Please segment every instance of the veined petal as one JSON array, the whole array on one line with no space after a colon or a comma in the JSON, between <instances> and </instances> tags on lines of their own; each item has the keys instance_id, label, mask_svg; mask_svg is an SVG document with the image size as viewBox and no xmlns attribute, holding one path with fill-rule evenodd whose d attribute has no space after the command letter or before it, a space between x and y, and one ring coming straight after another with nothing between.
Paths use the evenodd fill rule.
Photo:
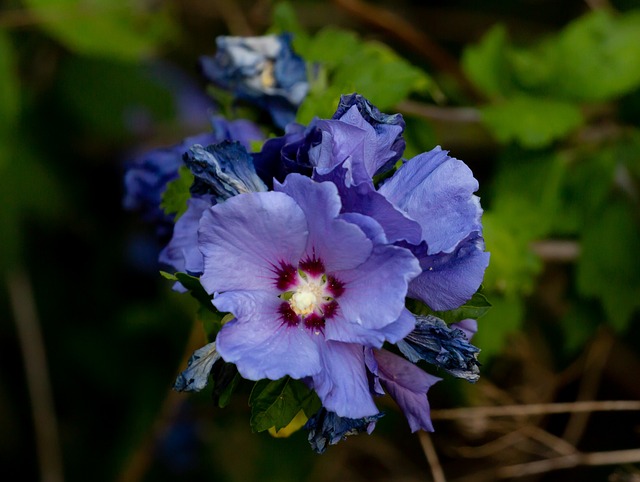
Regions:
<instances>
[{"instance_id":1,"label":"veined petal","mask_svg":"<svg viewBox=\"0 0 640 482\"><path fill-rule=\"evenodd\" d=\"M430 416L430 407L427 397L427 393L430 387L441 379L425 372L417 366L398 356L386 350L375 350L374 354L378 365L376 374L379 378L383 387L397 403L402 410L409 423L412 432L419 430L434 431Z\"/></svg>"},{"instance_id":2,"label":"veined petal","mask_svg":"<svg viewBox=\"0 0 640 482\"><path fill-rule=\"evenodd\" d=\"M484 251L484 241L477 233L473 233L470 237L465 240L451 253L442 253L420 257L419 253L420 264L423 269L421 274L410 282L408 295L413 298L420 299L433 309L439 311L444 311L457 308L469 300L478 289L483 280L484 274L489 262L490 254Z\"/></svg>"},{"instance_id":3,"label":"veined petal","mask_svg":"<svg viewBox=\"0 0 640 482\"><path fill-rule=\"evenodd\" d=\"M199 237L199 245L204 257L204 270L200 280L204 288L210 293L234 290L275 290L274 269L277 263L286 263L296 266L306 248L308 234L307 223L303 211L293 199L284 193L273 192L238 195L205 211L200 222Z\"/></svg>"},{"instance_id":4,"label":"veined petal","mask_svg":"<svg viewBox=\"0 0 640 482\"><path fill-rule=\"evenodd\" d=\"M170 266L174 272L185 272L193 276L199 276L203 270L203 259L202 254L198 248L198 228L200 219L204 211L212 206L216 202L207 197L200 198L192 197L187 200L187 209L183 215L179 218L174 227L172 238L168 244L161 252L159 256L160 263Z\"/></svg>"},{"instance_id":5,"label":"veined petal","mask_svg":"<svg viewBox=\"0 0 640 482\"><path fill-rule=\"evenodd\" d=\"M321 259L327 271L331 272L355 268L366 260L371 253L372 243L361 229L356 225L341 219L337 219L341 208L340 199L335 185L327 182L319 183L299 174L290 174L282 185L276 183L275 190L283 192L292 197L304 212L308 223L309 234L306 252L307 256Z\"/></svg>"},{"instance_id":6,"label":"veined petal","mask_svg":"<svg viewBox=\"0 0 640 482\"><path fill-rule=\"evenodd\" d=\"M369 347L381 348L385 341L392 343L397 343L410 333L415 327L415 319L412 313L404 309L397 320L380 328L366 328L359 324L351 322L339 314L327 322L324 329L325 339L349 343L354 343Z\"/></svg>"},{"instance_id":7,"label":"veined petal","mask_svg":"<svg viewBox=\"0 0 640 482\"><path fill-rule=\"evenodd\" d=\"M438 146L431 151L417 156L408 161L377 190L396 206L404 211L422 226L422 239L427 242L429 254L451 251L472 232L483 232L480 220L482 212L478 197L472 194L478 189L478 184L471 171L462 161L450 157Z\"/></svg>"},{"instance_id":8,"label":"veined petal","mask_svg":"<svg viewBox=\"0 0 640 482\"><path fill-rule=\"evenodd\" d=\"M314 335L301 325L290 326L283 322L277 311L282 300L270 293L258 291L224 292L214 298L213 303L220 311L233 313L236 318L223 326L216 339L218 351L226 362L235 363L240 374L245 378L251 380L259 380L265 378L276 380L287 375L297 379L317 374L322 369L318 345L314 339Z\"/></svg>"},{"instance_id":9,"label":"veined petal","mask_svg":"<svg viewBox=\"0 0 640 482\"><path fill-rule=\"evenodd\" d=\"M378 329L397 320L404 309L405 298L409 281L421 272L418 261L408 250L394 246L380 245L375 247L371 255L365 263L352 270L338 272L334 275L344 283L344 293L339 300L340 308L343 316L351 322L359 324L366 328L373 329Z\"/></svg>"},{"instance_id":10,"label":"veined petal","mask_svg":"<svg viewBox=\"0 0 640 482\"><path fill-rule=\"evenodd\" d=\"M320 398L324 407L328 410L334 412L340 417L359 418L376 415L378 411L371 395L364 361L363 347L355 344L348 344L332 341L325 341L322 351L322 357L323 371L313 376L313 387Z\"/></svg>"}]
</instances>

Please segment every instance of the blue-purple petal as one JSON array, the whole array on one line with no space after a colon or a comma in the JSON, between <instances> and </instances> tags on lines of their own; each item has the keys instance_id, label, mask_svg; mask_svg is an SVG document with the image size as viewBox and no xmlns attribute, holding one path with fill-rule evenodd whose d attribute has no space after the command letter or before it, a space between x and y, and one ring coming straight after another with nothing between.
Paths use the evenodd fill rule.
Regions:
<instances>
[{"instance_id":1,"label":"blue-purple petal","mask_svg":"<svg viewBox=\"0 0 640 482\"><path fill-rule=\"evenodd\" d=\"M215 296L213 303L219 311L232 313L236 318L225 324L217 335L218 352L226 362L235 363L239 372L245 379L258 380L266 378L276 380L288 375L297 379L317 374L321 369L320 351L315 336L302 326L289 326L280 319L277 312L282 300L271 293L260 291L232 291Z\"/></svg>"},{"instance_id":2,"label":"blue-purple petal","mask_svg":"<svg viewBox=\"0 0 640 482\"><path fill-rule=\"evenodd\" d=\"M205 211L200 222L199 237L199 246L204 258L204 267L201 283L208 293L236 290L272 290L276 292L275 282L278 263L285 263L296 267L307 246L308 228L304 212L290 196L277 192L264 192L238 195Z\"/></svg>"},{"instance_id":3,"label":"blue-purple petal","mask_svg":"<svg viewBox=\"0 0 640 482\"><path fill-rule=\"evenodd\" d=\"M406 417L412 432L419 430L434 431L430 416L430 407L427 397L427 393L430 387L442 379L427 373L412 363L386 350L375 350L374 355L377 362L377 375L382 386L396 402Z\"/></svg>"},{"instance_id":4,"label":"blue-purple petal","mask_svg":"<svg viewBox=\"0 0 640 482\"><path fill-rule=\"evenodd\" d=\"M472 194L478 189L478 184L471 171L462 161L450 157L438 146L431 151L418 155L407 162L379 187L379 192L397 207L405 212L422 226L422 239L427 243L429 255L444 252L450 253L466 238L473 232L482 233L482 228L480 220L482 212L478 197Z\"/></svg>"},{"instance_id":5,"label":"blue-purple petal","mask_svg":"<svg viewBox=\"0 0 640 482\"><path fill-rule=\"evenodd\" d=\"M453 252L430 255L421 255L420 250L414 250L414 254L419 257L422 273L410 282L408 296L421 300L436 311L444 311L457 308L469 300L478 289L483 280L484 274L489 262L490 254L484 251L484 241L478 233L472 233L469 237L461 242Z\"/></svg>"}]
</instances>

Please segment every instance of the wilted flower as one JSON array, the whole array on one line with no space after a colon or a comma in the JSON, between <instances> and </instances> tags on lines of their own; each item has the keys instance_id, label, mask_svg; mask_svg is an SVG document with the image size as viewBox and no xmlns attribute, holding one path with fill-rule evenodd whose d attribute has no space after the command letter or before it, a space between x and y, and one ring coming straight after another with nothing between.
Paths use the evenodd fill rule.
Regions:
<instances>
[{"instance_id":1,"label":"wilted flower","mask_svg":"<svg viewBox=\"0 0 640 482\"><path fill-rule=\"evenodd\" d=\"M176 223L172 238L160 254L160 262L176 271L185 272L193 276L201 276L203 269L203 258L198 246L198 226L203 212L216 203L241 193L267 191L266 187L256 174L251 157L243 146L237 142L224 141L220 143L206 147L197 144L191 147L183 156L185 165L190 169L195 178L191 191L192 195L187 202L187 210Z\"/></svg>"},{"instance_id":2,"label":"wilted flower","mask_svg":"<svg viewBox=\"0 0 640 482\"><path fill-rule=\"evenodd\" d=\"M469 343L471 336L476 330L477 324L475 320L468 319L450 326L436 316L416 316L416 328L404 339L397 343L398 348L411 362L416 363L421 360L425 361L445 370L455 376L473 382L477 381L479 377L479 363L476 358L480 350Z\"/></svg>"},{"instance_id":3,"label":"wilted flower","mask_svg":"<svg viewBox=\"0 0 640 482\"><path fill-rule=\"evenodd\" d=\"M293 52L289 34L255 37L237 37L221 36L216 39L217 51L214 57L201 57L201 65L204 75L213 83L224 89L231 91L236 97L252 102L269 111L276 125L282 127L294 120L297 109L307 94L309 87L304 60Z\"/></svg>"},{"instance_id":4,"label":"wilted flower","mask_svg":"<svg viewBox=\"0 0 640 482\"><path fill-rule=\"evenodd\" d=\"M375 428L376 423L384 414L380 413L376 415L356 419L340 417L333 412L329 412L324 408L322 408L308 420L304 427L309 431L308 439L314 451L320 454L324 453L328 445L334 445L350 436L366 432L370 435Z\"/></svg>"},{"instance_id":5,"label":"wilted flower","mask_svg":"<svg viewBox=\"0 0 640 482\"><path fill-rule=\"evenodd\" d=\"M168 183L178 177L178 170L182 162L182 155L192 145L198 143L207 145L217 140L212 132L184 139L182 142L170 147L154 149L143 154L126 164L124 180L125 193L123 201L124 208L141 213L142 219L151 223L156 223L163 232L171 232L172 217L165 214L160 207L162 195L166 188Z\"/></svg>"}]
</instances>

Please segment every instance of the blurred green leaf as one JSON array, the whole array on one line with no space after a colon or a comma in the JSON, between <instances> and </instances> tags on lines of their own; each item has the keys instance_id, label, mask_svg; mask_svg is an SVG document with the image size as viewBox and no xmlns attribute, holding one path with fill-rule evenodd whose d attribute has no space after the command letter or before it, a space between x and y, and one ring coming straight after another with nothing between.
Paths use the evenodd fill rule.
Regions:
<instances>
[{"instance_id":1,"label":"blurred green leaf","mask_svg":"<svg viewBox=\"0 0 640 482\"><path fill-rule=\"evenodd\" d=\"M609 321L613 327L620 331L625 329L633 313L640 308L640 272L637 265L638 253L640 253L640 227L629 206L622 201L606 204L600 213L592 218L585 228L582 239L582 251L577 266L577 287L585 297L594 297L601 300Z\"/></svg>"},{"instance_id":2,"label":"blurred green leaf","mask_svg":"<svg viewBox=\"0 0 640 482\"><path fill-rule=\"evenodd\" d=\"M0 150L2 148L4 133L14 126L18 117L20 108L20 88L17 76L13 47L10 37L4 30L0 30ZM0 153L0 167L6 158Z\"/></svg>"},{"instance_id":3,"label":"blurred green leaf","mask_svg":"<svg viewBox=\"0 0 640 482\"><path fill-rule=\"evenodd\" d=\"M498 24L491 28L482 38L478 44L467 46L462 55L462 67L466 74L473 83L489 97L500 97L508 93L511 89L509 66L507 60L507 34L504 26Z\"/></svg>"},{"instance_id":4,"label":"blurred green leaf","mask_svg":"<svg viewBox=\"0 0 640 482\"><path fill-rule=\"evenodd\" d=\"M515 296L529 293L533 288L535 275L540 271L541 265L540 261L533 253L530 246L531 241L527 236L523 236L518 225L514 225L509 218L502 218L499 212L487 211L483 214L484 235L487 249L491 254L491 260L485 273L484 284L493 302L493 293L503 293L508 296Z\"/></svg>"},{"instance_id":5,"label":"blurred green leaf","mask_svg":"<svg viewBox=\"0 0 640 482\"><path fill-rule=\"evenodd\" d=\"M302 26L298 20L294 8L290 2L280 1L273 7L272 12L271 26L269 29L269 33L274 33L278 34L285 33L293 33L294 47L297 53L302 54L296 43L306 37L306 34Z\"/></svg>"},{"instance_id":6,"label":"blurred green leaf","mask_svg":"<svg viewBox=\"0 0 640 482\"><path fill-rule=\"evenodd\" d=\"M334 113L341 95L356 92L364 96L382 111L393 109L396 104L405 99L413 92L425 92L431 84L431 79L426 73L395 53L391 48L379 42L362 40L355 33L333 27L326 27L300 46L300 54L311 64L318 63L317 67L310 68L318 71L317 77L311 79L311 90L298 112L297 121L305 125L315 117L330 118Z\"/></svg>"},{"instance_id":7,"label":"blurred green leaf","mask_svg":"<svg viewBox=\"0 0 640 482\"><path fill-rule=\"evenodd\" d=\"M556 223L557 213L561 211L561 195L566 176L567 164L565 160L555 153L536 155L517 149L513 149L505 154L498 164L496 173L491 185L492 196L491 209L493 216L498 216L503 224L516 231L521 239L531 241L540 239L550 234Z\"/></svg>"},{"instance_id":8,"label":"blurred green leaf","mask_svg":"<svg viewBox=\"0 0 640 482\"><path fill-rule=\"evenodd\" d=\"M484 106L481 110L483 121L500 142L505 143L514 141L525 147L534 149L544 147L556 140L564 137L573 131L583 123L583 118L578 107L569 103L548 99L519 96L496 104Z\"/></svg>"},{"instance_id":9,"label":"blurred green leaf","mask_svg":"<svg viewBox=\"0 0 640 482\"><path fill-rule=\"evenodd\" d=\"M479 324L478 331L474 336L473 340L473 344L481 349L480 360L492 358L500 354L507 340L509 335L520 331L524 315L524 305L522 299L518 296L501 296L490 294L492 306Z\"/></svg>"},{"instance_id":10,"label":"blurred green leaf","mask_svg":"<svg viewBox=\"0 0 640 482\"><path fill-rule=\"evenodd\" d=\"M133 137L140 124L159 123L173 119L175 112L174 95L154 77L152 66L148 64L137 64L106 59L83 58L73 57L66 60L61 66L57 86L57 94L62 102L76 118L82 129L101 139L121 141Z\"/></svg>"},{"instance_id":11,"label":"blurred green leaf","mask_svg":"<svg viewBox=\"0 0 640 482\"><path fill-rule=\"evenodd\" d=\"M320 408L320 402L316 394L300 381L285 377L275 381L264 379L256 383L251 393L249 403L251 407L251 427L254 432L261 432L274 426L277 431L288 425L301 409L309 417Z\"/></svg>"},{"instance_id":12,"label":"blurred green leaf","mask_svg":"<svg viewBox=\"0 0 640 482\"><path fill-rule=\"evenodd\" d=\"M51 220L61 216L66 205L66 197L59 180L51 170L43 161L42 157L28 145L15 136L0 143L0 157L5 157L6 161L0 164L0 174L4 186L0 190L0 219L2 219L2 229L0 229L0 268L11 266L18 262L22 256L28 254L22 252L24 241L22 231L27 219Z\"/></svg>"},{"instance_id":13,"label":"blurred green leaf","mask_svg":"<svg viewBox=\"0 0 640 482\"><path fill-rule=\"evenodd\" d=\"M177 221L187 209L187 202L191 195L190 188L194 181L194 177L188 167L183 165L178 170L178 178L169 182L162 196L162 200L160 206L167 215L175 215L174 221Z\"/></svg>"},{"instance_id":14,"label":"blurred green leaf","mask_svg":"<svg viewBox=\"0 0 640 482\"><path fill-rule=\"evenodd\" d=\"M82 54L107 57L124 60L138 60L154 52L171 36L174 29L171 22L170 12L159 4L149 3L141 1L133 2L125 0L24 0L31 14L40 20L43 29L71 50Z\"/></svg>"},{"instance_id":15,"label":"blurred green leaf","mask_svg":"<svg viewBox=\"0 0 640 482\"><path fill-rule=\"evenodd\" d=\"M555 53L556 67L553 80L559 93L566 98L571 99L591 101L606 100L633 90L640 85L640 11L633 11L616 16L604 9L598 9L571 23L559 36L557 43L547 46Z\"/></svg>"}]
</instances>

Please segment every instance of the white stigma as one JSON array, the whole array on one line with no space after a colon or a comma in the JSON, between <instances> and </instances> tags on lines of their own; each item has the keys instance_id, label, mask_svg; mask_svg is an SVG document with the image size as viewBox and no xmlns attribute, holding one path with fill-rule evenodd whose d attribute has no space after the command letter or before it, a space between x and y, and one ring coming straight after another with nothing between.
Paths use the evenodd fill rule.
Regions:
<instances>
[{"instance_id":1,"label":"white stigma","mask_svg":"<svg viewBox=\"0 0 640 482\"><path fill-rule=\"evenodd\" d=\"M323 282L312 281L301 283L291 297L290 301L290 305L292 309L297 315L306 316L316 311L318 304L323 300L324 286Z\"/></svg>"}]
</instances>

